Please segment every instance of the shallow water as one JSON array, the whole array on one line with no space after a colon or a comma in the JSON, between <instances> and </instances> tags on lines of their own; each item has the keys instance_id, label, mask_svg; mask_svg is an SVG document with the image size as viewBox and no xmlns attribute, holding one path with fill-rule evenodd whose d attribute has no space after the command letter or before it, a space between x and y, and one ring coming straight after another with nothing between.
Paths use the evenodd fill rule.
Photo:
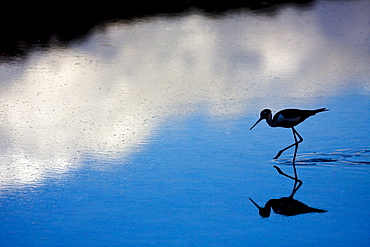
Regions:
<instances>
[{"instance_id":1,"label":"shallow water","mask_svg":"<svg viewBox=\"0 0 370 247\"><path fill-rule=\"evenodd\" d=\"M298 246L312 246L324 243L328 246L365 246L370 244L368 206L370 147L369 143L370 75L370 6L367 1L335 2L319 1L310 8L285 7L273 16L235 10L214 18L197 11L169 17L147 17L128 23L124 21L97 26L86 36L63 46L57 43L44 47L36 47L18 59L3 59L0 65L0 151L0 240L1 246L176 246ZM289 129L272 129L263 122L250 131L262 108L270 108L274 111L289 107L312 109L326 107L331 110L310 118L296 128L304 139L298 150L297 165L299 177L304 183L294 198L312 207L324 209L329 212L287 217L272 213L269 219L262 219L248 197L262 205L270 199L290 195L294 182L277 173L273 166L277 165L286 173L293 174L291 163L293 150L286 151L277 161L272 159L279 150L294 141Z\"/></svg>"}]
</instances>

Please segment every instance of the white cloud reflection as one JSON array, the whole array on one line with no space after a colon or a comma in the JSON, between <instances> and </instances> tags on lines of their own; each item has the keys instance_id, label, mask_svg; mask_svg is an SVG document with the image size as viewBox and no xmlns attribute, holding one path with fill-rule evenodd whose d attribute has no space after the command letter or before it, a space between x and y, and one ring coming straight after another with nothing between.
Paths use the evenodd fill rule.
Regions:
<instances>
[{"instance_id":1,"label":"white cloud reflection","mask_svg":"<svg viewBox=\"0 0 370 247\"><path fill-rule=\"evenodd\" d=\"M85 41L75 44L67 49L51 49L47 51L34 52L24 64L1 64L0 134L1 142L0 190L41 183L47 177L53 177L79 167L85 155L111 154L108 158L123 157L138 149L149 140L162 121L175 115L186 115L201 108L210 114L226 116L244 114L250 109L254 114L266 106L287 106L292 98L300 98L307 103L314 97L334 94L350 86L369 91L370 37L369 4L365 1L337 4L328 2L320 3L314 10L304 11L287 8L274 18L243 14L232 14L216 19L210 19L196 13L176 18L156 18L133 24L114 24L96 30ZM256 105L257 98L261 105Z\"/></svg>"}]
</instances>

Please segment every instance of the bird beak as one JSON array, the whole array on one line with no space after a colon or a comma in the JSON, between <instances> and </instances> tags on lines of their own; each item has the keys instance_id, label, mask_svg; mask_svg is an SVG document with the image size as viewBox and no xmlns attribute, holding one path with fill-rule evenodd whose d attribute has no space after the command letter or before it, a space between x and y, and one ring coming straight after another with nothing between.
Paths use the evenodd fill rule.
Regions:
<instances>
[{"instance_id":1,"label":"bird beak","mask_svg":"<svg viewBox=\"0 0 370 247\"><path fill-rule=\"evenodd\" d=\"M248 199L259 209L261 209L261 207L250 198Z\"/></svg>"},{"instance_id":2,"label":"bird beak","mask_svg":"<svg viewBox=\"0 0 370 247\"><path fill-rule=\"evenodd\" d=\"M249 129L251 130L261 121L264 119L262 118L258 119L257 122Z\"/></svg>"}]
</instances>

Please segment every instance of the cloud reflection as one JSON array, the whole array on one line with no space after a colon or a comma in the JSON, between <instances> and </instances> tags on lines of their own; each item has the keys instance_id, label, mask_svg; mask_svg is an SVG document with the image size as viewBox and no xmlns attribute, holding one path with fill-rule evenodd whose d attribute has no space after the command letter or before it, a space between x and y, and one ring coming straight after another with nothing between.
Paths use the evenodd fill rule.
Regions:
<instances>
[{"instance_id":1,"label":"cloud reflection","mask_svg":"<svg viewBox=\"0 0 370 247\"><path fill-rule=\"evenodd\" d=\"M218 116L238 116L251 110L255 113L265 106L287 106L293 97L309 102L312 97L334 94L352 86L369 91L369 69L370 57L368 45L370 30L364 23L369 21L369 4L360 1L349 3L320 3L312 10L303 12L289 7L274 17L266 17L236 13L213 19L195 13L176 18L152 18L133 24L117 23L98 28L85 40L72 45L68 49L55 47L47 51L34 51L23 64L1 64L1 146L0 189L41 184L45 178L57 176L80 166L86 154L110 154L108 159L118 157L122 159L140 148L152 138L162 121L171 117L188 114L201 109ZM336 26L327 26L328 17L337 19ZM341 19L340 14L345 8L348 15Z\"/></svg>"}]
</instances>

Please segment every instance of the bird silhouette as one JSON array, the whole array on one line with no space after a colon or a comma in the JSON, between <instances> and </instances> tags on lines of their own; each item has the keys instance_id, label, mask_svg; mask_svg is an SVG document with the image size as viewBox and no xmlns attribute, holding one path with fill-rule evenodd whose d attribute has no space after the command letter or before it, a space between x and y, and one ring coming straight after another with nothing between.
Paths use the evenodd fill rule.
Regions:
<instances>
[{"instance_id":1,"label":"bird silhouette","mask_svg":"<svg viewBox=\"0 0 370 247\"><path fill-rule=\"evenodd\" d=\"M293 216L301 214L312 213L316 212L319 213L328 212L325 210L310 207L303 203L290 197L283 197L279 199L271 199L266 203L264 207L261 207L257 204L250 198L249 198L254 205L259 209L259 212L260 216L265 217L269 217L271 212L271 207L275 213L278 214L288 216Z\"/></svg>"},{"instance_id":2,"label":"bird silhouette","mask_svg":"<svg viewBox=\"0 0 370 247\"><path fill-rule=\"evenodd\" d=\"M277 127L290 128L292 129L295 142L287 147L279 151L277 155L273 159L277 159L283 152L292 147L295 146L297 147L298 143L302 142L304 140L295 129L294 126L295 126L302 122L309 117L314 115L319 112L328 111L328 109L324 108L319 108L321 109L311 110L289 109L285 109L278 112L272 117L272 110L268 109L261 110L260 117L254 125L249 129L252 130L261 120L265 119L267 123L270 127ZM297 141L297 137L300 139Z\"/></svg>"},{"instance_id":3,"label":"bird silhouette","mask_svg":"<svg viewBox=\"0 0 370 247\"><path fill-rule=\"evenodd\" d=\"M265 217L269 217L271 213L271 209L277 214L288 216L293 216L301 214L312 213L316 212L319 213L327 212L326 210L310 207L303 203L293 198L295 194L301 186L303 184L301 180L288 175L281 171L280 167L274 166L278 172L280 174L296 181L294 185L292 193L289 197L283 197L279 199L271 199L266 203L264 207L261 207L255 202L250 198L249 199L259 210L260 216Z\"/></svg>"},{"instance_id":4,"label":"bird silhouette","mask_svg":"<svg viewBox=\"0 0 370 247\"><path fill-rule=\"evenodd\" d=\"M295 178L295 186L297 185L298 177L295 164L296 156L298 148L298 144L304 140L299 133L295 130L294 126L295 126L302 122L309 117L314 115L319 112L328 111L328 109L324 108L319 108L321 109L311 110L289 109L285 109L278 112L272 118L272 113L270 109L265 109L260 112L260 117L254 125L249 129L252 130L261 120L265 119L269 126L274 127L292 128L293 135L295 142L279 151L277 155L273 159L277 159L283 152L292 147L295 146L293 158L293 167Z\"/></svg>"}]
</instances>

